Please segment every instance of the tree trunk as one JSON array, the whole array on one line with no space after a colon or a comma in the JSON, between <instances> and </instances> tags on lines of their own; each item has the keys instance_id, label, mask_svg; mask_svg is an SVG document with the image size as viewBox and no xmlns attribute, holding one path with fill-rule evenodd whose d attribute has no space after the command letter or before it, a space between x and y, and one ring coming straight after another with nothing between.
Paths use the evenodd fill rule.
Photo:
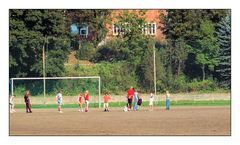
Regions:
<instances>
[{"instance_id":1,"label":"tree trunk","mask_svg":"<svg viewBox=\"0 0 240 145\"><path fill-rule=\"evenodd\" d=\"M178 64L177 76L181 75L180 74L181 68L181 61L179 61Z\"/></svg>"},{"instance_id":2,"label":"tree trunk","mask_svg":"<svg viewBox=\"0 0 240 145\"><path fill-rule=\"evenodd\" d=\"M205 79L205 65L204 65L200 68L202 68L202 81L206 80Z\"/></svg>"}]
</instances>

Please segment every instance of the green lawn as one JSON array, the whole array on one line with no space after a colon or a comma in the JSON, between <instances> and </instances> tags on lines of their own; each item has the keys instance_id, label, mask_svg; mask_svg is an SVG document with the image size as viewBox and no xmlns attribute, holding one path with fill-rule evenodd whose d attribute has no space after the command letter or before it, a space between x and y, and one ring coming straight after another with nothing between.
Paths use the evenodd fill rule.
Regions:
<instances>
[{"instance_id":1,"label":"green lawn","mask_svg":"<svg viewBox=\"0 0 240 145\"><path fill-rule=\"evenodd\" d=\"M232 103L231 102L230 100L219 100L212 102L214 101L193 101L183 100L181 101L171 101L171 106L228 106ZM41 104L34 104L33 103L32 108L47 108L45 109L52 108L57 108L57 104L45 104L47 105ZM113 102L108 105L111 107L122 107L126 105L126 102ZM76 108L79 106L76 104L65 104L64 103L63 108ZM165 106L165 101L161 101L159 102L155 102L155 106ZM15 108L25 108L25 105L23 104L17 104L16 103ZM97 108L98 107L98 103L91 103L90 106L91 107ZM147 101L142 103L142 106L148 106L149 102L148 103Z\"/></svg>"}]
</instances>

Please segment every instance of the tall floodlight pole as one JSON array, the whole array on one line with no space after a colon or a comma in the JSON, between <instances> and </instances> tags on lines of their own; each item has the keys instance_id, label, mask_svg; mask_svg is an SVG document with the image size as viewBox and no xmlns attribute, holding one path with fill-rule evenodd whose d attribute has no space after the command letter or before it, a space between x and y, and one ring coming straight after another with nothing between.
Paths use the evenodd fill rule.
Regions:
<instances>
[{"instance_id":1,"label":"tall floodlight pole","mask_svg":"<svg viewBox=\"0 0 240 145\"><path fill-rule=\"evenodd\" d=\"M153 57L154 69L154 92L156 96L156 60L155 47L155 41L153 44L153 53L154 59Z\"/></svg>"},{"instance_id":2,"label":"tall floodlight pole","mask_svg":"<svg viewBox=\"0 0 240 145\"><path fill-rule=\"evenodd\" d=\"M45 36L43 47L43 55L42 53L43 58L42 56L43 62L43 81L44 95L44 105L46 103L45 100L45 94L46 96L45 92L46 88L45 75L45 43L47 38Z\"/></svg>"}]
</instances>

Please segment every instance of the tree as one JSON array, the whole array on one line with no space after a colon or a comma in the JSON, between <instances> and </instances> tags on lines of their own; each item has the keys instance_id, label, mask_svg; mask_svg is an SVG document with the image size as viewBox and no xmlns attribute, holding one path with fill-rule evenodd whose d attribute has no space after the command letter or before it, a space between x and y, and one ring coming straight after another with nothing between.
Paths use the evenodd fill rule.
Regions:
<instances>
[{"instance_id":1,"label":"tree","mask_svg":"<svg viewBox=\"0 0 240 145\"><path fill-rule=\"evenodd\" d=\"M197 40L199 46L193 50L195 52L196 56L196 63L199 64L202 70L202 80L205 80L205 69L207 66L210 71L214 71L214 67L218 65L218 57L219 47L217 42L217 38L215 35L215 28L212 22L210 21L203 21L200 26L199 38L198 42Z\"/></svg>"},{"instance_id":2,"label":"tree","mask_svg":"<svg viewBox=\"0 0 240 145\"><path fill-rule=\"evenodd\" d=\"M36 77L43 76L42 62L43 46L46 50L47 60L47 65L46 73L50 76L60 76L64 71L64 62L67 58L68 53L69 41L67 38L68 34L66 27L65 14L64 10L28 10L24 9L18 10L9 10L10 16L9 29L10 33L9 42L9 49L10 57L9 55L10 62L9 67L10 73L10 77Z\"/></svg>"},{"instance_id":3,"label":"tree","mask_svg":"<svg viewBox=\"0 0 240 145\"><path fill-rule=\"evenodd\" d=\"M147 47L149 38L146 36L142 34L142 26L143 28L146 22L144 17L145 13L145 11L143 10L137 10L133 11L127 10L122 10L124 11L117 16L117 20L115 23L115 24L120 30L120 34L119 32L118 38L122 40L122 53L124 53L126 59L131 65L135 66L139 64L143 55L144 51Z\"/></svg>"},{"instance_id":4,"label":"tree","mask_svg":"<svg viewBox=\"0 0 240 145\"><path fill-rule=\"evenodd\" d=\"M230 15L229 15L222 19L222 21L218 23L219 28L217 33L218 35L218 42L220 47L219 58L219 64L217 68L217 72L218 72L220 76L219 80L221 85L223 86L230 87L231 83L231 20Z\"/></svg>"},{"instance_id":5,"label":"tree","mask_svg":"<svg viewBox=\"0 0 240 145\"><path fill-rule=\"evenodd\" d=\"M221 18L226 16L228 12L228 10L212 10L208 9L198 10L186 10L174 9L176 10L169 9L166 16L160 16L161 21L163 25L162 28L163 31L166 36L167 39L171 39L175 40L181 38L188 41L189 42L194 41L198 39L198 34L200 27L201 22L204 20L208 20L212 22L213 22L215 28L217 23L221 20Z\"/></svg>"},{"instance_id":6,"label":"tree","mask_svg":"<svg viewBox=\"0 0 240 145\"><path fill-rule=\"evenodd\" d=\"M187 73L189 77L192 77L192 74L199 74L200 70L202 74L202 79L206 79L205 78L206 71L210 71L212 73L210 75L214 73L214 68L217 64L216 55L211 53L210 52L217 52L215 31L217 27L217 23L221 20L221 18L226 16L228 10L211 10L205 9L203 10L167 10L167 15L160 17L161 21L163 24L162 28L163 32L166 36L167 41L171 46L173 48L177 45L173 44L177 40L182 40L184 44L186 49L187 59L181 64L185 64L186 68L183 72ZM170 49L168 50L172 51L171 61L173 65L176 65L177 60L174 56L174 49ZM179 71L176 73L176 68L181 68L179 67L173 66L173 74L179 74ZM202 69L195 69L199 67ZM195 61L195 64L192 62ZM209 52L208 51L209 48Z\"/></svg>"}]
</instances>

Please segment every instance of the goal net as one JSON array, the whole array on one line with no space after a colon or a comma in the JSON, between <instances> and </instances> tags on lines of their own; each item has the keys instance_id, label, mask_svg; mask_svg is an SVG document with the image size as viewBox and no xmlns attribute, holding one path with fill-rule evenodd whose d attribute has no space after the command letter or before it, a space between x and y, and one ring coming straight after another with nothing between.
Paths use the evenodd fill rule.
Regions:
<instances>
[{"instance_id":1,"label":"goal net","mask_svg":"<svg viewBox=\"0 0 240 145\"><path fill-rule=\"evenodd\" d=\"M34 104L52 104L56 103L55 98L55 97L59 90L63 89L63 100L64 104L76 104L77 100L77 96L81 93L85 93L86 89L87 90L89 91L90 99L90 106L99 107L101 106L100 93L101 95L101 80L99 76L92 76L90 77L48 77L42 78L44 77L28 78L12 78L10 81L10 95L14 94L18 97L23 97L25 93L26 90L29 90L31 95L31 102Z\"/></svg>"}]
</instances>

